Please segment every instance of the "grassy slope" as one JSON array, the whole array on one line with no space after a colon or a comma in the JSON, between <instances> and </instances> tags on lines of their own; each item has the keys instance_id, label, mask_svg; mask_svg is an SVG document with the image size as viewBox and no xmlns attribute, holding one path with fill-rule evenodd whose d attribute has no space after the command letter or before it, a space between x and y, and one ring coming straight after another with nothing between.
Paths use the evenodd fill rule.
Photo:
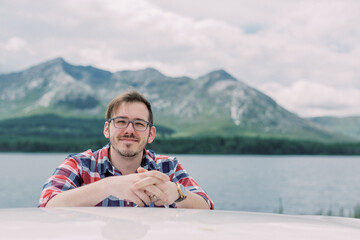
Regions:
<instances>
[{"instance_id":1,"label":"grassy slope","mask_svg":"<svg viewBox=\"0 0 360 240\"><path fill-rule=\"evenodd\" d=\"M354 117L345 117L341 118L333 117L320 117L310 118L308 119L318 125L331 130L338 133L347 135L352 137L358 140L360 140L360 117Z\"/></svg>"},{"instance_id":2,"label":"grassy slope","mask_svg":"<svg viewBox=\"0 0 360 240\"><path fill-rule=\"evenodd\" d=\"M360 143L328 144L314 141L292 140L280 137L268 136L255 136L245 132L242 137L234 137L230 135L229 129L222 130L223 136L210 134L219 131L215 125L209 126L201 126L208 129L208 134L201 134L195 125L189 134L181 137L173 134L175 130L161 126L157 126L157 130L158 138L152 146L154 150L162 152L191 153L197 153L202 154L207 153L238 154L242 153L251 154L360 154ZM91 119L66 118L55 115L50 114L28 117L11 119L0 121L0 151L55 151L78 152L89 148L96 149L102 147L108 140L104 138L102 131L104 123L104 119L95 118Z\"/></svg>"}]
</instances>

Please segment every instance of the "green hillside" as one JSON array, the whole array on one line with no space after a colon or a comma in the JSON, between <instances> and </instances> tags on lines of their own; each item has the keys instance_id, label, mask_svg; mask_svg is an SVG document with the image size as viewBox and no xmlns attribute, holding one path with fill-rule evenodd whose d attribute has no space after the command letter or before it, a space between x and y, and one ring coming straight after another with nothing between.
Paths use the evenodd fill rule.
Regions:
<instances>
[{"instance_id":1,"label":"green hillside","mask_svg":"<svg viewBox=\"0 0 360 240\"><path fill-rule=\"evenodd\" d=\"M44 152L80 152L90 148L97 149L106 144L109 141L103 137L103 132L104 119L94 118L70 118L62 117L52 114L38 115L21 118L16 118L0 121L0 151ZM154 142L150 147L159 152L168 153L212 154L360 154L360 143L328 143L305 140L298 140L275 137L264 137L247 135L234 137L234 136L195 135L184 137L176 137L175 130L161 126L157 126L157 137Z\"/></svg>"},{"instance_id":2,"label":"green hillside","mask_svg":"<svg viewBox=\"0 0 360 240\"><path fill-rule=\"evenodd\" d=\"M353 137L355 139L360 140L360 117L358 116L353 116L351 117L319 117L309 118L309 120L318 125L322 127L330 130L337 133Z\"/></svg>"}]
</instances>

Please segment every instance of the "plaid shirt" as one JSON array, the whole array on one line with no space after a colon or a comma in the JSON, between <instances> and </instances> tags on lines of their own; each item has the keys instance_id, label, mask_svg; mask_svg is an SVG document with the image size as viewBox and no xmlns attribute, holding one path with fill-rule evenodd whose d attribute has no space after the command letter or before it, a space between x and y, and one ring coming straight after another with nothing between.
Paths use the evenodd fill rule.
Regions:
<instances>
[{"instance_id":1,"label":"plaid shirt","mask_svg":"<svg viewBox=\"0 0 360 240\"><path fill-rule=\"evenodd\" d=\"M53 175L45 182L40 198L39 207L45 207L47 203L51 198L64 191L92 183L109 176L118 176L122 174L111 164L109 157L109 150L110 144L108 144L101 149L96 151L88 150L85 152L77 154L69 155L55 171ZM154 151L144 149L144 153L141 165L144 169L151 170L157 170L168 175L171 181L180 183L185 186L186 189L203 197L207 202L212 210L214 206L212 201L209 197L186 171L178 161L177 159L162 155L157 155ZM132 202L125 201L112 196L110 196L95 206L111 206L132 207L136 205ZM154 203L151 203L150 207L154 207ZM174 203L169 207L176 207Z\"/></svg>"}]
</instances>

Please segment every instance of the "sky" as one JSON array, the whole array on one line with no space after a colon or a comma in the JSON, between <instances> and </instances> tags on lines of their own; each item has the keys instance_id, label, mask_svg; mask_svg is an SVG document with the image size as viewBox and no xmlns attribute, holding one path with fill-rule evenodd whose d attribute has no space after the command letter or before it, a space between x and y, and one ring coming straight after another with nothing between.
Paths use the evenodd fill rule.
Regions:
<instances>
[{"instance_id":1,"label":"sky","mask_svg":"<svg viewBox=\"0 0 360 240\"><path fill-rule=\"evenodd\" d=\"M268 95L286 109L302 117L329 116L360 116L360 1L356 0L250 0L124 0L0 0L0 74L23 70L29 67L57 57L62 57L68 62L75 65L89 65L114 72L124 70L135 70L151 67L155 68L167 76L188 76L194 78L204 75L214 70L223 69L236 78Z\"/></svg>"}]
</instances>

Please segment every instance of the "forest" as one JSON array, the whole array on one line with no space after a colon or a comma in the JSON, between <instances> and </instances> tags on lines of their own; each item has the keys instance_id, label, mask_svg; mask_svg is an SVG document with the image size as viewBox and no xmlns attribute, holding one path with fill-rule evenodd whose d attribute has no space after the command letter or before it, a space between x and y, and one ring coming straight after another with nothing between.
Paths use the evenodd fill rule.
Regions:
<instances>
[{"instance_id":1,"label":"forest","mask_svg":"<svg viewBox=\"0 0 360 240\"><path fill-rule=\"evenodd\" d=\"M5 152L81 152L88 149L98 149L105 145L108 141L103 135L103 126L106 119L93 119L65 118L50 114L48 115L34 116L4 120L0 122L0 151ZM157 126L157 137L153 143L147 147L161 153L192 154L276 154L299 155L360 155L360 142L327 143L323 142L306 140L292 140L284 138L253 136L254 137L244 136L221 137L219 136L197 137L173 137L173 130L165 127Z\"/></svg>"}]
</instances>

